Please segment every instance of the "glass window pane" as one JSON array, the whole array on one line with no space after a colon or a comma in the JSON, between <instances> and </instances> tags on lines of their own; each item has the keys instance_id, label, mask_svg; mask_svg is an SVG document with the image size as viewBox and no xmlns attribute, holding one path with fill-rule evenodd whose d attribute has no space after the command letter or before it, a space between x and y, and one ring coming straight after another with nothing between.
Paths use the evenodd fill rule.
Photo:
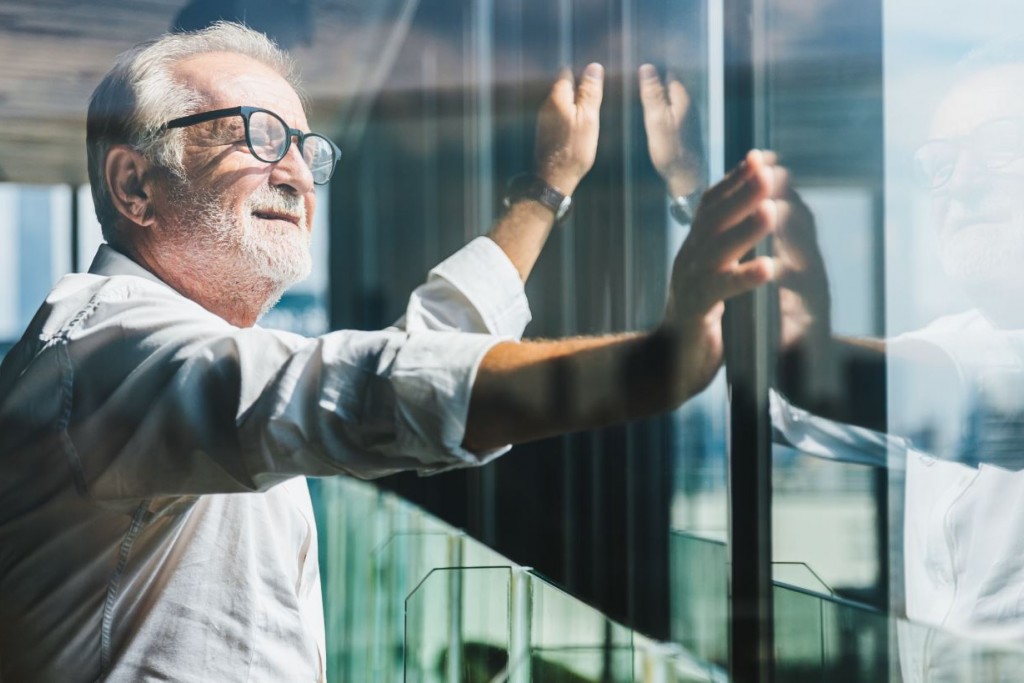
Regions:
<instances>
[{"instance_id":1,"label":"glass window pane","mask_svg":"<svg viewBox=\"0 0 1024 683\"><path fill-rule=\"evenodd\" d=\"M71 203L69 186L59 185L31 185L0 183L0 355L6 352L19 338L46 295L59 277L70 270Z\"/></svg>"},{"instance_id":2,"label":"glass window pane","mask_svg":"<svg viewBox=\"0 0 1024 683\"><path fill-rule=\"evenodd\" d=\"M672 637L700 660L726 666L728 661L728 554L727 441L728 403L724 371L701 393L672 414L672 466L674 473L669 542ZM643 56L683 83L691 102L681 139L694 155L701 188L719 179L724 172L723 91L723 6L720 0L686 0L666 3L662 15L650 8L646 12L640 11L638 43ZM666 234L665 273L671 273L671 264L690 231L670 216L667 205L660 218ZM641 147L648 142L643 137L634 143ZM656 30L660 24L669 29Z\"/></svg>"},{"instance_id":3,"label":"glass window pane","mask_svg":"<svg viewBox=\"0 0 1024 683\"><path fill-rule=\"evenodd\" d=\"M1018 550L1022 516L1016 510L1024 467L1024 357L1017 341L1022 284L1019 267L1024 252L1019 189L1024 172L1018 121L1024 117L1023 41L1004 32L1024 17L1019 5L995 0L970 5L899 0L876 3L844 3L827 0L799 4L765 0L759 4L758 144L776 150L787 184L774 247L783 271L778 302L777 380L774 388L773 561L807 566L803 577L786 570L786 583L809 594L875 608L935 631L925 638L909 637L914 628L900 628L887 655L876 637L857 654L903 663L906 680L1002 680L988 651L1020 647L1024 621L1020 600L1024 562ZM842 625L822 619L822 638L839 643ZM776 619L785 622L793 601L776 601ZM777 638L791 638L793 625L781 623ZM979 635L986 644L972 644L963 634Z\"/></svg>"},{"instance_id":4,"label":"glass window pane","mask_svg":"<svg viewBox=\"0 0 1024 683\"><path fill-rule=\"evenodd\" d=\"M893 515L890 526L901 531L903 580L894 589L911 620L944 630L982 634L996 644L1019 648L1024 627L1024 609L1021 602L1024 556L1017 551L1024 519L1020 506L1024 464L1024 349L1017 343L1022 324L1020 256L1024 256L1024 223L1020 189L1024 173L1017 123L1024 115L1024 37L1014 32L1024 18L1020 4L989 0L968 7L952 2L923 3L906 0L886 6L886 192L887 232L886 277L889 431L898 438L900 515ZM971 670L971 655L964 646L929 647L914 639L900 638L900 650L931 674ZM948 146L946 169L923 185L914 172L915 152L930 142ZM974 666L971 680L1007 680L998 666Z\"/></svg>"},{"instance_id":5,"label":"glass window pane","mask_svg":"<svg viewBox=\"0 0 1024 683\"><path fill-rule=\"evenodd\" d=\"M90 184L84 184L77 188L78 211L77 256L77 271L84 272L88 270L96 253L103 241L102 230L96 216Z\"/></svg>"},{"instance_id":6,"label":"glass window pane","mask_svg":"<svg viewBox=\"0 0 1024 683\"><path fill-rule=\"evenodd\" d=\"M780 376L775 401L787 411L792 401L816 408L848 404L853 378L844 367L829 373L808 359L821 349L791 351L789 337L803 334L804 316L819 312L809 308L820 301L821 328L843 337L879 335L882 316L881 223L883 130L882 126L881 9L877 3L841 3L825 0L802 6L770 0L764 3L763 99L759 103L765 121L759 144L776 152L789 180L789 194L778 199L785 203L777 243L781 266L803 271L783 281L780 302ZM822 581L832 591L874 605L886 605L888 568L881 545L887 536L884 459L847 461L809 453L794 440L795 449L781 443L774 448L773 503L773 562L806 564L817 578L806 589L821 590L814 583Z\"/></svg>"}]
</instances>

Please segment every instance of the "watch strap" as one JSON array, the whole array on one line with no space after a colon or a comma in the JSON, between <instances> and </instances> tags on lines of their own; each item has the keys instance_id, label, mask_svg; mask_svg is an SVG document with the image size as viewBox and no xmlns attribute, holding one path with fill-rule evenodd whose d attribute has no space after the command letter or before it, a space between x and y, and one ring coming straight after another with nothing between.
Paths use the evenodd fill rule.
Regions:
<instances>
[{"instance_id":1,"label":"watch strap","mask_svg":"<svg viewBox=\"0 0 1024 683\"><path fill-rule=\"evenodd\" d=\"M503 202L507 209L517 202L526 199L536 201L551 210L554 215L556 223L561 222L567 216L572 204L572 197L564 194L537 176L529 173L523 173L515 176L508 182Z\"/></svg>"},{"instance_id":2,"label":"watch strap","mask_svg":"<svg viewBox=\"0 0 1024 683\"><path fill-rule=\"evenodd\" d=\"M679 224L683 226L688 226L692 225L700 200L703 194L703 189L699 188L689 194L670 198L669 212L672 218Z\"/></svg>"}]
</instances>

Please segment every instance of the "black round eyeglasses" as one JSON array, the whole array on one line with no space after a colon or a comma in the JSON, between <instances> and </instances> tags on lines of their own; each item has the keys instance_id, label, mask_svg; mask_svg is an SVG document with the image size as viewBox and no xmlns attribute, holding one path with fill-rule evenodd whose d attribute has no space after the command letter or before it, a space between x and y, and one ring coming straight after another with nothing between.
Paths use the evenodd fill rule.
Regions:
<instances>
[{"instance_id":1,"label":"black round eyeglasses","mask_svg":"<svg viewBox=\"0 0 1024 683\"><path fill-rule=\"evenodd\" d=\"M315 184L324 185L329 181L335 169L341 151L333 141L317 133L305 132L289 127L281 117L269 110L248 106L239 106L194 114L169 121L161 127L165 130L186 127L213 120L235 116L243 118L246 144L253 156L266 163L274 163L281 160L288 152L293 137L297 138L300 154L310 169Z\"/></svg>"}]
</instances>

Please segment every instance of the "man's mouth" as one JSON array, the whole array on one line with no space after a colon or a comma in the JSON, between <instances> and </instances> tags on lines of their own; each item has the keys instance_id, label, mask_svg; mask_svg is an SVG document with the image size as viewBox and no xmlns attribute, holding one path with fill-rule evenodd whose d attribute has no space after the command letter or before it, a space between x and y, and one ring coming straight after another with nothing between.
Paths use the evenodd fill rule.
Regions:
<instances>
[{"instance_id":1,"label":"man's mouth","mask_svg":"<svg viewBox=\"0 0 1024 683\"><path fill-rule=\"evenodd\" d=\"M301 217L298 215L280 211L272 210L254 210L251 214L258 218L265 220L277 220L289 222L295 225L299 225L301 221Z\"/></svg>"},{"instance_id":2,"label":"man's mouth","mask_svg":"<svg viewBox=\"0 0 1024 683\"><path fill-rule=\"evenodd\" d=\"M979 215L970 215L961 217L956 220L951 221L948 232L951 236L965 230L976 229L989 229L1012 225L1014 216L1006 214L981 214Z\"/></svg>"},{"instance_id":3,"label":"man's mouth","mask_svg":"<svg viewBox=\"0 0 1024 683\"><path fill-rule=\"evenodd\" d=\"M1019 217L1016 211L1004 202L989 201L987 202L975 202L969 205L965 204L954 204L949 208L946 219L947 234L952 235L971 228L990 228L1013 224Z\"/></svg>"}]
</instances>

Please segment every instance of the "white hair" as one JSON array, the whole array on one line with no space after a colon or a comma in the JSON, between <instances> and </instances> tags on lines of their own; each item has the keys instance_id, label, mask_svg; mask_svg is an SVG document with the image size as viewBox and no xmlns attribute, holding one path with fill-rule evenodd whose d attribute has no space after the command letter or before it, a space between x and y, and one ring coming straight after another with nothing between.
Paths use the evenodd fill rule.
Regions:
<instances>
[{"instance_id":1,"label":"white hair","mask_svg":"<svg viewBox=\"0 0 1024 683\"><path fill-rule=\"evenodd\" d=\"M298 92L297 74L293 60L266 35L237 23L218 22L199 31L163 35L157 39L140 44L121 54L94 91L90 101L87 120L87 147L88 169L96 213L106 240L115 246L124 238L120 233L121 216L113 204L105 175L106 156L113 145L126 144L178 178L183 178L183 129L164 130L163 126L168 120L196 113L205 103L203 95L175 80L173 70L180 61L196 55L214 52L229 52L243 55L274 69Z\"/></svg>"}]
</instances>

